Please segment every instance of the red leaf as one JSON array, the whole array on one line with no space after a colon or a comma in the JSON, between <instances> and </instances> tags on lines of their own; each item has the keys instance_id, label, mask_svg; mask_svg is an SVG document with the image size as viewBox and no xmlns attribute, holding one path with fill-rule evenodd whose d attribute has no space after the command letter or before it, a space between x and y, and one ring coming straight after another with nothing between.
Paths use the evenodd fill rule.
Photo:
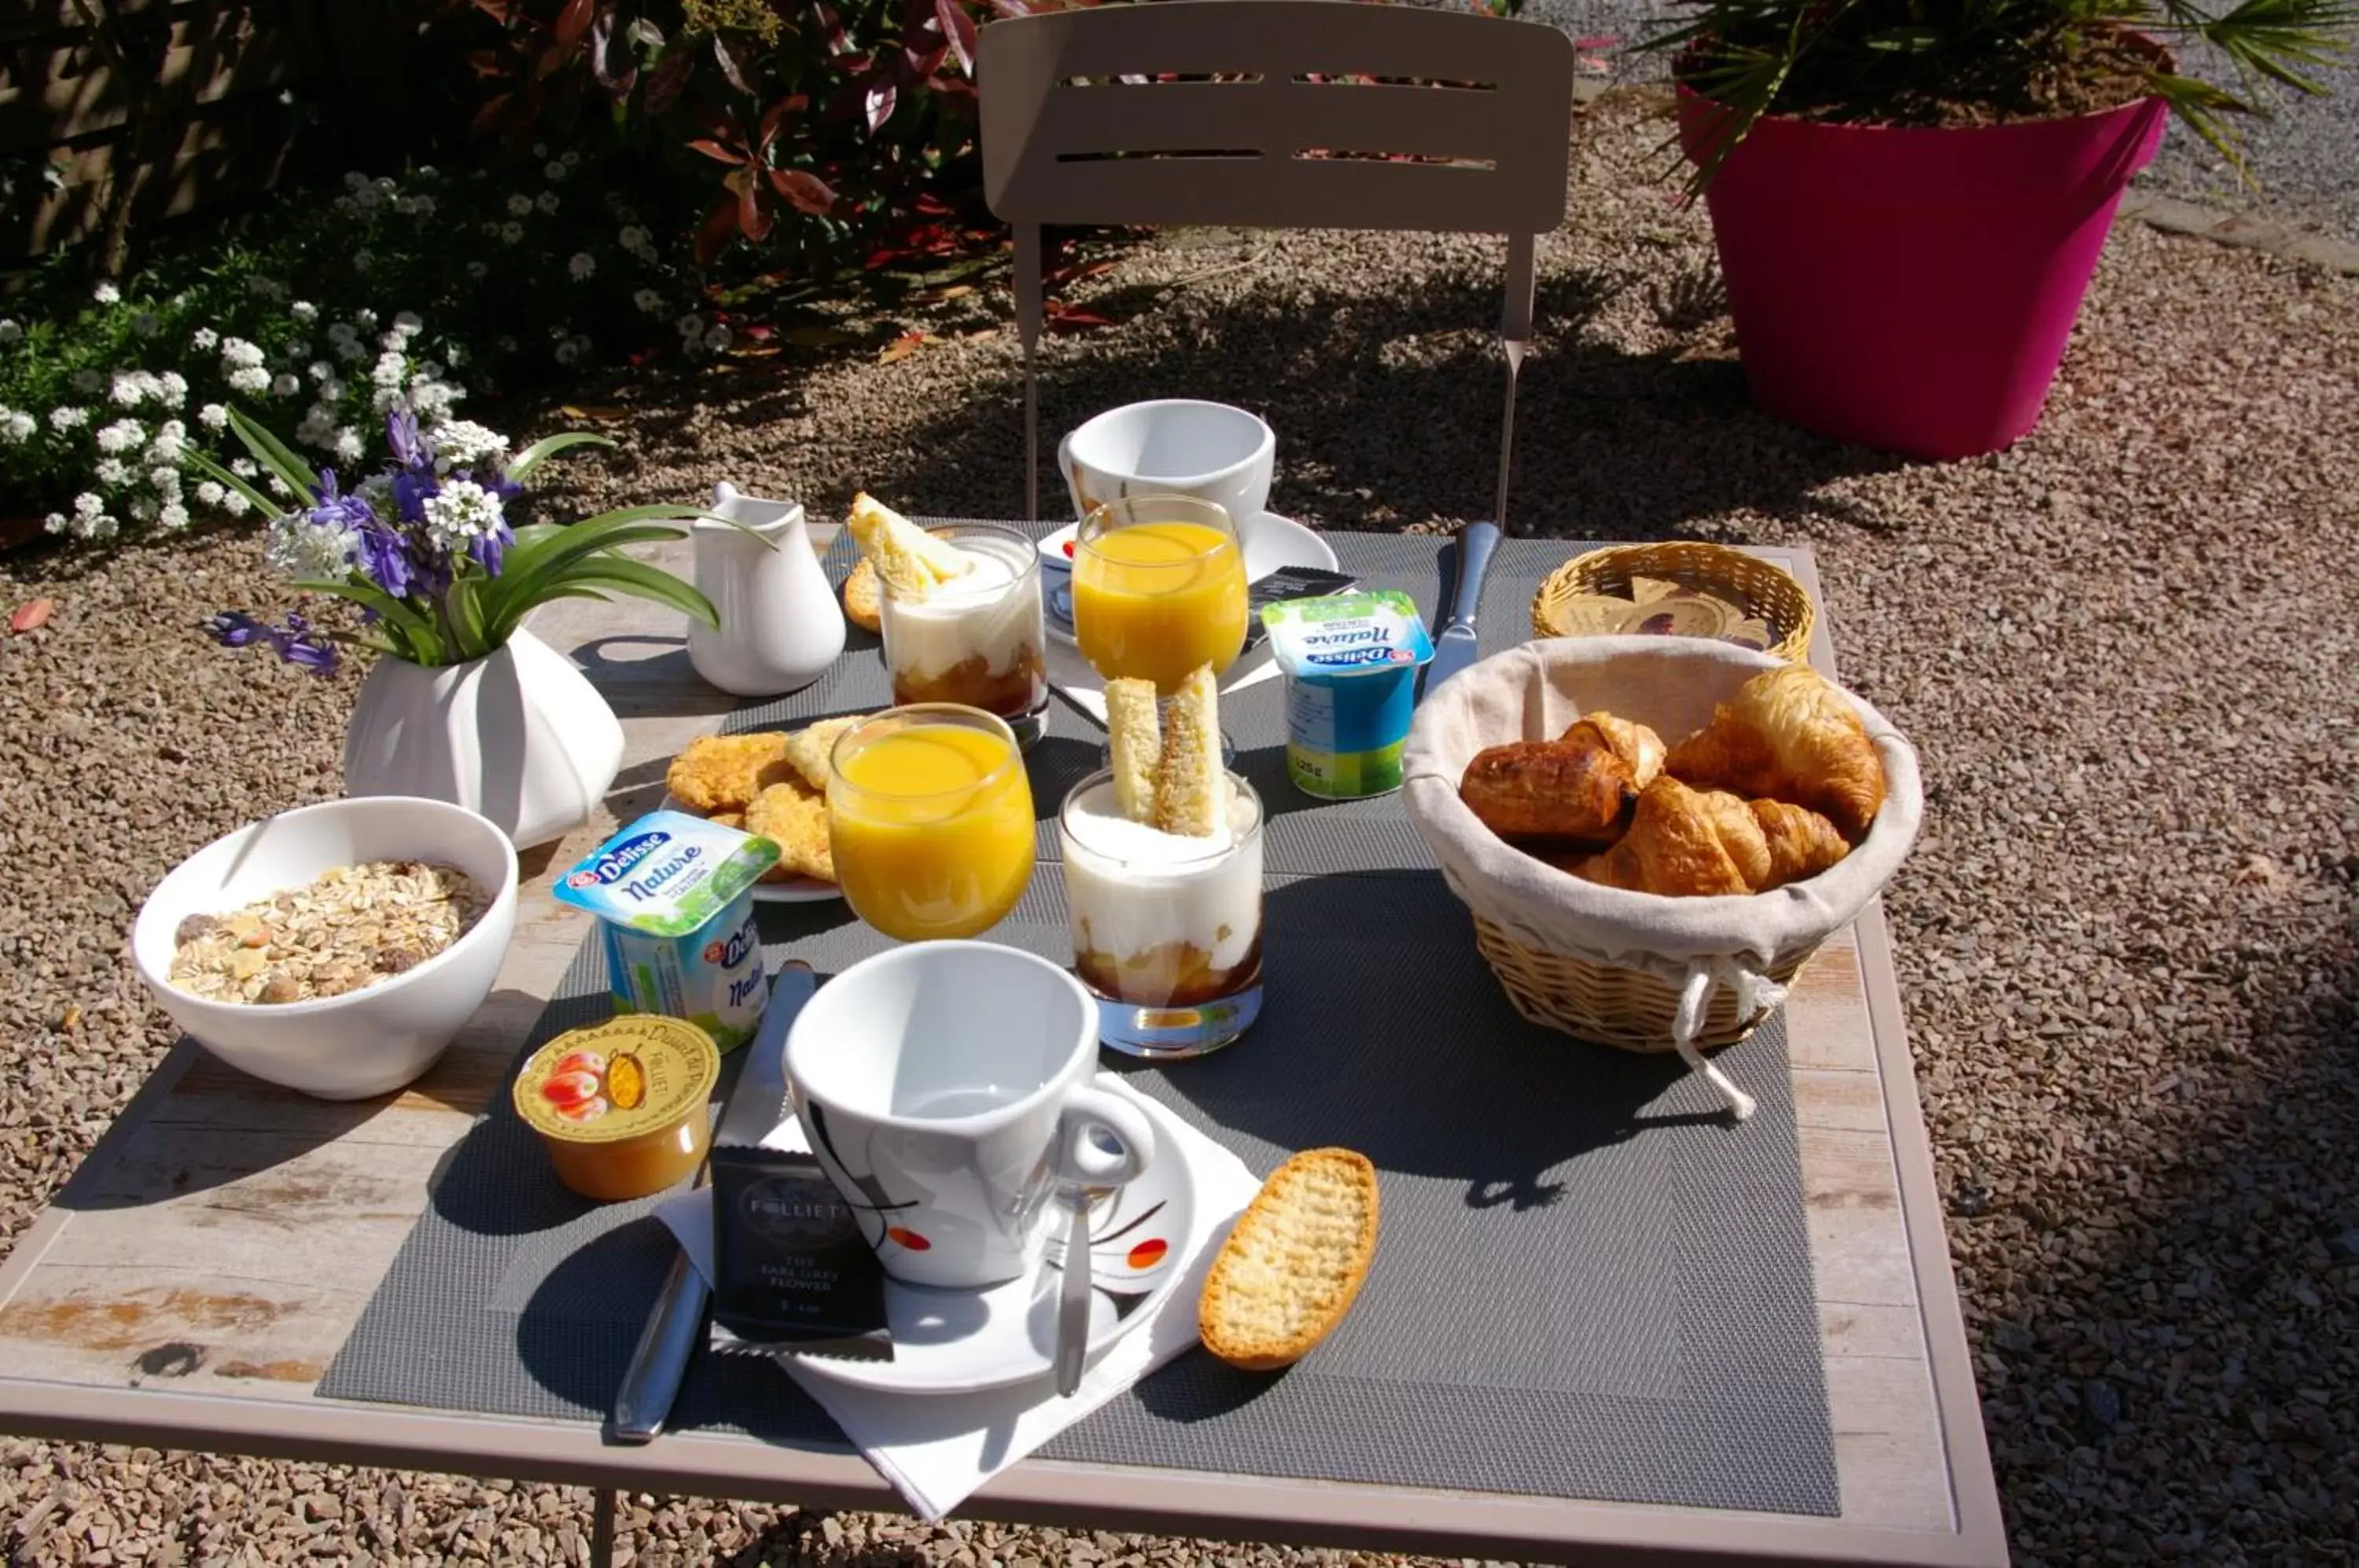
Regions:
<instances>
[{"instance_id":1,"label":"red leaf","mask_svg":"<svg viewBox=\"0 0 2359 1568\"><path fill-rule=\"evenodd\" d=\"M588 29L592 21L594 8L593 0L569 0L552 26L551 32L559 43L570 45L579 40Z\"/></svg>"},{"instance_id":2,"label":"red leaf","mask_svg":"<svg viewBox=\"0 0 2359 1568\"><path fill-rule=\"evenodd\" d=\"M790 115L799 114L809 104L806 94L797 93L777 100L765 113L760 124L756 147L766 155L773 144L785 119Z\"/></svg>"},{"instance_id":3,"label":"red leaf","mask_svg":"<svg viewBox=\"0 0 2359 1568\"><path fill-rule=\"evenodd\" d=\"M473 121L472 129L474 135L484 135L496 125L514 98L514 93L504 93L486 100L477 112Z\"/></svg>"},{"instance_id":4,"label":"red leaf","mask_svg":"<svg viewBox=\"0 0 2359 1568\"><path fill-rule=\"evenodd\" d=\"M744 154L710 138L699 138L687 143L688 147L723 163L734 166L742 165L747 161Z\"/></svg>"},{"instance_id":5,"label":"red leaf","mask_svg":"<svg viewBox=\"0 0 2359 1568\"><path fill-rule=\"evenodd\" d=\"M1577 51L1588 52L1613 49L1618 45L1620 39L1614 35L1589 35L1574 39L1574 46Z\"/></svg>"},{"instance_id":6,"label":"red leaf","mask_svg":"<svg viewBox=\"0 0 2359 1568\"><path fill-rule=\"evenodd\" d=\"M1003 16L1015 17L1026 16L1033 14L1033 9L1027 0L990 0L993 9Z\"/></svg>"},{"instance_id":7,"label":"red leaf","mask_svg":"<svg viewBox=\"0 0 2359 1568\"><path fill-rule=\"evenodd\" d=\"M10 617L9 626L12 633L21 635L37 629L48 623L54 609L52 599L44 597L26 604L16 610Z\"/></svg>"},{"instance_id":8,"label":"red leaf","mask_svg":"<svg viewBox=\"0 0 2359 1568\"><path fill-rule=\"evenodd\" d=\"M689 82L693 68L692 52L681 48L666 53L648 74L642 103L647 114L661 115L676 103Z\"/></svg>"},{"instance_id":9,"label":"red leaf","mask_svg":"<svg viewBox=\"0 0 2359 1568\"><path fill-rule=\"evenodd\" d=\"M1075 332L1113 325L1112 320L1092 312L1076 310L1053 310L1048 317L1046 324L1052 332Z\"/></svg>"},{"instance_id":10,"label":"red leaf","mask_svg":"<svg viewBox=\"0 0 2359 1568\"><path fill-rule=\"evenodd\" d=\"M773 189L798 210L811 215L825 215L834 205L837 194L824 182L806 170L773 169L767 171L769 182Z\"/></svg>"},{"instance_id":11,"label":"red leaf","mask_svg":"<svg viewBox=\"0 0 2359 1568\"><path fill-rule=\"evenodd\" d=\"M717 202L700 229L695 243L695 254L700 267L709 267L737 234L738 202L734 192L726 192Z\"/></svg>"},{"instance_id":12,"label":"red leaf","mask_svg":"<svg viewBox=\"0 0 2359 1568\"><path fill-rule=\"evenodd\" d=\"M974 23L961 0L933 0L935 13L949 44L962 71L972 73L976 37Z\"/></svg>"},{"instance_id":13,"label":"red leaf","mask_svg":"<svg viewBox=\"0 0 2359 1568\"><path fill-rule=\"evenodd\" d=\"M868 129L873 136L893 114L898 91L890 77L880 75L870 82L864 95L864 105Z\"/></svg>"},{"instance_id":14,"label":"red leaf","mask_svg":"<svg viewBox=\"0 0 2359 1568\"><path fill-rule=\"evenodd\" d=\"M750 169L734 172L728 177L728 182L738 189L738 222L741 231L750 239L758 243L768 238L774 225L773 216L763 201L760 184L752 178Z\"/></svg>"}]
</instances>

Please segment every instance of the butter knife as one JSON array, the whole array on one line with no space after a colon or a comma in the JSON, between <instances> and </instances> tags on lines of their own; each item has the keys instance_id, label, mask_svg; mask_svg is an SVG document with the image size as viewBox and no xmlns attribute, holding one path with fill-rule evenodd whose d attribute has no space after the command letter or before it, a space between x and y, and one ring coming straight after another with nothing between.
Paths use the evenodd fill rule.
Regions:
<instances>
[{"instance_id":1,"label":"butter knife","mask_svg":"<svg viewBox=\"0 0 2359 1568\"><path fill-rule=\"evenodd\" d=\"M646 1443L662 1432L701 1334L710 1299L710 1287L682 1248L676 1255L614 1397L610 1421L612 1441L631 1444ZM786 1097L784 1054L787 1035L801 1007L815 990L815 977L808 963L789 959L777 972L757 1036L747 1047L737 1081L725 1101L712 1142L750 1146L757 1143L777 1126ZM710 1155L695 1183L703 1187L710 1180Z\"/></svg>"},{"instance_id":2,"label":"butter knife","mask_svg":"<svg viewBox=\"0 0 2359 1568\"><path fill-rule=\"evenodd\" d=\"M1477 658L1476 615L1480 606L1484 579L1501 534L1496 525L1486 521L1470 524L1457 539L1457 571L1434 637L1435 654L1426 669L1420 696L1430 696L1440 685Z\"/></svg>"}]
</instances>

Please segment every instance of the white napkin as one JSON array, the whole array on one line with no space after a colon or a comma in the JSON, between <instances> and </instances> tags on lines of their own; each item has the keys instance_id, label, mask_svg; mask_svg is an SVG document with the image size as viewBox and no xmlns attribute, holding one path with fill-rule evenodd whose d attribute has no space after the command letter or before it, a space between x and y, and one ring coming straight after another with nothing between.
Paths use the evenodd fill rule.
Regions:
<instances>
[{"instance_id":1,"label":"white napkin","mask_svg":"<svg viewBox=\"0 0 2359 1568\"><path fill-rule=\"evenodd\" d=\"M1183 1277L1142 1324L1114 1342L1086 1371L1074 1396L1060 1398L1049 1376L1027 1384L955 1395L889 1393L842 1384L782 1357L779 1365L833 1418L847 1436L927 1522L938 1521L976 1488L1196 1343L1198 1300L1212 1253L1260 1186L1240 1159L1173 1116L1158 1119L1158 1132L1176 1136L1198 1181ZM700 1187L668 1200L657 1210L709 1284L714 1274L711 1190ZM798 1121L790 1116L763 1141L766 1146L804 1152L808 1148ZM1118 1077L1100 1073L1098 1086L1139 1099Z\"/></svg>"}]
</instances>

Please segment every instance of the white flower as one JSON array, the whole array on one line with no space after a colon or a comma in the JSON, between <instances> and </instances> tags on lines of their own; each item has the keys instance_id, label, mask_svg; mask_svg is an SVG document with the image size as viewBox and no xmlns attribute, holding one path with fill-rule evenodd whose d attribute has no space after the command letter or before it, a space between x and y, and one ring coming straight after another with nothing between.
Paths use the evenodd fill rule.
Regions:
<instances>
[{"instance_id":1,"label":"white flower","mask_svg":"<svg viewBox=\"0 0 2359 1568\"><path fill-rule=\"evenodd\" d=\"M552 160L544 167L544 176L552 181L558 181L565 179L570 167L561 161Z\"/></svg>"},{"instance_id":2,"label":"white flower","mask_svg":"<svg viewBox=\"0 0 2359 1568\"><path fill-rule=\"evenodd\" d=\"M463 419L448 421L434 430L433 442L439 459L456 468L468 468L487 461L503 459L510 444L507 437L477 422Z\"/></svg>"},{"instance_id":3,"label":"white flower","mask_svg":"<svg viewBox=\"0 0 2359 1568\"><path fill-rule=\"evenodd\" d=\"M101 452L111 454L119 454L141 444L147 438L146 429L136 420L125 418L97 430L95 441Z\"/></svg>"},{"instance_id":4,"label":"white flower","mask_svg":"<svg viewBox=\"0 0 2359 1568\"><path fill-rule=\"evenodd\" d=\"M122 296L119 288L111 281L101 281L93 288L92 296L95 301L102 305L111 305L119 301Z\"/></svg>"},{"instance_id":5,"label":"white flower","mask_svg":"<svg viewBox=\"0 0 2359 1568\"><path fill-rule=\"evenodd\" d=\"M327 330L327 336L331 343L338 345L357 342L357 334L354 328L348 322L339 321L331 324Z\"/></svg>"},{"instance_id":6,"label":"white flower","mask_svg":"<svg viewBox=\"0 0 2359 1568\"><path fill-rule=\"evenodd\" d=\"M273 379L269 371L256 366L242 366L230 372L227 377L228 383L234 390L250 394L260 394L269 390Z\"/></svg>"},{"instance_id":7,"label":"white flower","mask_svg":"<svg viewBox=\"0 0 2359 1568\"><path fill-rule=\"evenodd\" d=\"M292 491L285 480L274 473L266 476L266 488L273 494L288 499L292 499Z\"/></svg>"},{"instance_id":8,"label":"white flower","mask_svg":"<svg viewBox=\"0 0 2359 1568\"><path fill-rule=\"evenodd\" d=\"M94 493L85 492L77 495L73 504L74 511L77 517L87 521L102 515L104 509L103 498Z\"/></svg>"},{"instance_id":9,"label":"white flower","mask_svg":"<svg viewBox=\"0 0 2359 1568\"><path fill-rule=\"evenodd\" d=\"M44 522L45 531L53 534L60 533L66 530L68 520L64 513L53 512L47 515Z\"/></svg>"},{"instance_id":10,"label":"white flower","mask_svg":"<svg viewBox=\"0 0 2359 1568\"><path fill-rule=\"evenodd\" d=\"M206 480L199 483L194 491L196 500L204 506L211 507L219 506L227 492L224 487L215 481Z\"/></svg>"},{"instance_id":11,"label":"white flower","mask_svg":"<svg viewBox=\"0 0 2359 1568\"><path fill-rule=\"evenodd\" d=\"M373 265L373 254L364 249L355 251L351 260L355 271L367 272Z\"/></svg>"},{"instance_id":12,"label":"white flower","mask_svg":"<svg viewBox=\"0 0 2359 1568\"><path fill-rule=\"evenodd\" d=\"M315 381L323 383L333 378L334 373L333 368L328 362L321 360L315 360L307 366L306 373Z\"/></svg>"},{"instance_id":13,"label":"white flower","mask_svg":"<svg viewBox=\"0 0 2359 1568\"><path fill-rule=\"evenodd\" d=\"M548 146L543 142L536 142L531 147L532 155L537 158L547 158L549 154Z\"/></svg>"},{"instance_id":14,"label":"white flower","mask_svg":"<svg viewBox=\"0 0 2359 1568\"><path fill-rule=\"evenodd\" d=\"M360 462L365 452L365 442L357 429L347 426L336 430L333 437L332 452L339 462L349 463Z\"/></svg>"},{"instance_id":15,"label":"white flower","mask_svg":"<svg viewBox=\"0 0 2359 1568\"><path fill-rule=\"evenodd\" d=\"M379 193L374 187L364 189L353 193L352 200L358 210L364 212L372 211L379 204L381 198Z\"/></svg>"},{"instance_id":16,"label":"white flower","mask_svg":"<svg viewBox=\"0 0 2359 1568\"><path fill-rule=\"evenodd\" d=\"M594 274L596 267L595 258L587 252L575 254L569 261L569 271L572 278L577 281L586 280Z\"/></svg>"},{"instance_id":17,"label":"white flower","mask_svg":"<svg viewBox=\"0 0 2359 1568\"><path fill-rule=\"evenodd\" d=\"M0 344L13 343L21 340L24 335L23 328L14 319L0 319Z\"/></svg>"},{"instance_id":18,"label":"white flower","mask_svg":"<svg viewBox=\"0 0 2359 1568\"><path fill-rule=\"evenodd\" d=\"M486 264L479 260L471 260L466 265L466 270L471 279L481 280L488 275L489 268Z\"/></svg>"},{"instance_id":19,"label":"white flower","mask_svg":"<svg viewBox=\"0 0 2359 1568\"><path fill-rule=\"evenodd\" d=\"M160 529L169 532L185 528L190 521L190 515L185 505L176 500L166 503L158 511L157 521Z\"/></svg>"},{"instance_id":20,"label":"white flower","mask_svg":"<svg viewBox=\"0 0 2359 1568\"><path fill-rule=\"evenodd\" d=\"M345 391L345 383L340 379L332 376L321 384L319 396L324 400L332 402L341 400Z\"/></svg>"},{"instance_id":21,"label":"white flower","mask_svg":"<svg viewBox=\"0 0 2359 1568\"><path fill-rule=\"evenodd\" d=\"M559 209L559 199L554 191L542 191L533 203L545 214L554 214Z\"/></svg>"},{"instance_id":22,"label":"white flower","mask_svg":"<svg viewBox=\"0 0 2359 1568\"><path fill-rule=\"evenodd\" d=\"M234 517L245 516L250 509L251 504L244 494L235 490L226 490L218 505L228 515Z\"/></svg>"},{"instance_id":23,"label":"white flower","mask_svg":"<svg viewBox=\"0 0 2359 1568\"><path fill-rule=\"evenodd\" d=\"M499 238L505 243L513 245L519 242L523 235L522 225L515 221L510 221L502 224L499 231Z\"/></svg>"},{"instance_id":24,"label":"white flower","mask_svg":"<svg viewBox=\"0 0 2359 1568\"><path fill-rule=\"evenodd\" d=\"M562 155L561 161L564 167L570 169L579 166L582 157L578 150L570 149Z\"/></svg>"},{"instance_id":25,"label":"white flower","mask_svg":"<svg viewBox=\"0 0 2359 1568\"><path fill-rule=\"evenodd\" d=\"M648 240L645 230L636 225L626 225L619 233L619 242L624 250L635 252Z\"/></svg>"},{"instance_id":26,"label":"white flower","mask_svg":"<svg viewBox=\"0 0 2359 1568\"><path fill-rule=\"evenodd\" d=\"M406 310L396 313L393 322L395 328L401 331L413 333L422 329L423 323L422 318L414 312Z\"/></svg>"},{"instance_id":27,"label":"white flower","mask_svg":"<svg viewBox=\"0 0 2359 1568\"><path fill-rule=\"evenodd\" d=\"M158 466L148 470L147 478L152 487L161 495L168 499L177 497L181 492L182 477L177 469L169 466Z\"/></svg>"},{"instance_id":28,"label":"white flower","mask_svg":"<svg viewBox=\"0 0 2359 1568\"><path fill-rule=\"evenodd\" d=\"M455 343L449 343L444 352L446 359L451 367L455 368L462 364L463 352L461 346Z\"/></svg>"},{"instance_id":29,"label":"white flower","mask_svg":"<svg viewBox=\"0 0 2359 1568\"><path fill-rule=\"evenodd\" d=\"M425 524L430 540L453 555L462 553L473 540L494 536L502 525L502 504L499 495L469 480L446 481L438 493L424 501Z\"/></svg>"},{"instance_id":30,"label":"white flower","mask_svg":"<svg viewBox=\"0 0 2359 1568\"><path fill-rule=\"evenodd\" d=\"M135 332L140 336L152 337L161 330L161 320L151 312L142 312L135 318L133 324Z\"/></svg>"},{"instance_id":31,"label":"white flower","mask_svg":"<svg viewBox=\"0 0 2359 1568\"><path fill-rule=\"evenodd\" d=\"M370 182L368 177L359 171L348 170L343 177L343 183L349 191L356 191L367 188Z\"/></svg>"},{"instance_id":32,"label":"white flower","mask_svg":"<svg viewBox=\"0 0 2359 1568\"><path fill-rule=\"evenodd\" d=\"M284 299L287 292L283 286L269 278L258 274L248 277L247 285L250 292L258 297L272 299Z\"/></svg>"},{"instance_id":33,"label":"white flower","mask_svg":"<svg viewBox=\"0 0 2359 1568\"><path fill-rule=\"evenodd\" d=\"M145 496L135 496L128 502L127 510L133 517L143 522L154 520L158 514L158 509L156 502Z\"/></svg>"},{"instance_id":34,"label":"white flower","mask_svg":"<svg viewBox=\"0 0 2359 1568\"><path fill-rule=\"evenodd\" d=\"M374 330L379 319L377 312L371 309L364 308L354 311L351 319L353 325L361 331Z\"/></svg>"},{"instance_id":35,"label":"white flower","mask_svg":"<svg viewBox=\"0 0 2359 1568\"><path fill-rule=\"evenodd\" d=\"M263 365L265 359L264 352L256 345L241 338L232 337L223 340L221 346L222 356L225 365L234 367L249 367Z\"/></svg>"},{"instance_id":36,"label":"white flower","mask_svg":"<svg viewBox=\"0 0 2359 1568\"><path fill-rule=\"evenodd\" d=\"M662 295L653 289L641 289L634 296L635 304L642 312L653 315L662 313L666 308L666 302Z\"/></svg>"},{"instance_id":37,"label":"white flower","mask_svg":"<svg viewBox=\"0 0 2359 1568\"><path fill-rule=\"evenodd\" d=\"M208 403L201 408L198 415L199 422L211 430L218 430L225 427L228 421L228 410L224 405L218 403Z\"/></svg>"},{"instance_id":38,"label":"white flower","mask_svg":"<svg viewBox=\"0 0 2359 1568\"><path fill-rule=\"evenodd\" d=\"M258 472L257 466L252 459L241 456L232 459L228 466L232 473L241 477L252 479Z\"/></svg>"},{"instance_id":39,"label":"white flower","mask_svg":"<svg viewBox=\"0 0 2359 1568\"><path fill-rule=\"evenodd\" d=\"M577 364L580 356L580 352L575 343L571 339L559 342L554 352L557 363L563 366L571 366Z\"/></svg>"},{"instance_id":40,"label":"white flower","mask_svg":"<svg viewBox=\"0 0 2359 1568\"><path fill-rule=\"evenodd\" d=\"M371 380L377 387L399 387L406 377L408 369L406 357L397 351L389 350L380 355L371 372Z\"/></svg>"},{"instance_id":41,"label":"white flower","mask_svg":"<svg viewBox=\"0 0 2359 1568\"><path fill-rule=\"evenodd\" d=\"M76 392L85 396L96 395L106 387L106 379L95 369L84 368L74 373L71 379L71 385Z\"/></svg>"},{"instance_id":42,"label":"white flower","mask_svg":"<svg viewBox=\"0 0 2359 1568\"><path fill-rule=\"evenodd\" d=\"M411 386L409 396L414 410L423 422L433 423L446 417L452 403L464 396L464 391L447 383L420 380Z\"/></svg>"},{"instance_id":43,"label":"white flower","mask_svg":"<svg viewBox=\"0 0 2359 1568\"><path fill-rule=\"evenodd\" d=\"M687 340L700 339L704 332L706 324L700 315L690 313L678 319L676 326L681 337Z\"/></svg>"},{"instance_id":44,"label":"white flower","mask_svg":"<svg viewBox=\"0 0 2359 1568\"><path fill-rule=\"evenodd\" d=\"M297 321L308 324L315 320L318 314L318 306L308 301L299 299L292 302L289 307L289 313Z\"/></svg>"},{"instance_id":45,"label":"white flower","mask_svg":"<svg viewBox=\"0 0 2359 1568\"><path fill-rule=\"evenodd\" d=\"M270 521L266 537L266 557L275 569L299 579L333 581L346 574L358 542L356 531L337 518L325 523L314 522L310 514L299 511L283 514Z\"/></svg>"},{"instance_id":46,"label":"white flower","mask_svg":"<svg viewBox=\"0 0 2359 1568\"><path fill-rule=\"evenodd\" d=\"M112 377L110 394L112 400L118 405L128 408L137 406L146 397L146 389L138 374L117 372Z\"/></svg>"},{"instance_id":47,"label":"white flower","mask_svg":"<svg viewBox=\"0 0 2359 1568\"><path fill-rule=\"evenodd\" d=\"M220 334L212 327L199 328L191 336L192 346L200 352L212 352L220 342Z\"/></svg>"},{"instance_id":48,"label":"white flower","mask_svg":"<svg viewBox=\"0 0 2359 1568\"><path fill-rule=\"evenodd\" d=\"M703 338L704 348L715 354L727 350L732 341L731 330L724 325L715 324Z\"/></svg>"},{"instance_id":49,"label":"white flower","mask_svg":"<svg viewBox=\"0 0 2359 1568\"><path fill-rule=\"evenodd\" d=\"M51 410L49 416L49 421L53 430L61 432L86 425L90 417L89 410L76 406L60 406Z\"/></svg>"},{"instance_id":50,"label":"white flower","mask_svg":"<svg viewBox=\"0 0 2359 1568\"><path fill-rule=\"evenodd\" d=\"M186 454L186 428L176 420L167 422L159 430L147 451L147 459L150 463L177 465Z\"/></svg>"},{"instance_id":51,"label":"white flower","mask_svg":"<svg viewBox=\"0 0 2359 1568\"><path fill-rule=\"evenodd\" d=\"M94 476L103 485L111 488L120 488L131 483L132 474L128 465L118 458L102 458L94 466Z\"/></svg>"},{"instance_id":52,"label":"white flower","mask_svg":"<svg viewBox=\"0 0 2359 1568\"><path fill-rule=\"evenodd\" d=\"M175 371L167 371L158 377L153 396L167 407L178 408L184 404L188 391L188 382L180 374Z\"/></svg>"},{"instance_id":53,"label":"white flower","mask_svg":"<svg viewBox=\"0 0 2359 1568\"><path fill-rule=\"evenodd\" d=\"M346 362L356 362L366 357L367 350L356 341L345 340L334 343L334 351L338 358Z\"/></svg>"},{"instance_id":54,"label":"white flower","mask_svg":"<svg viewBox=\"0 0 2359 1568\"><path fill-rule=\"evenodd\" d=\"M509 196L507 202L507 210L514 215L520 218L530 215L534 210L534 204L531 197L519 193Z\"/></svg>"},{"instance_id":55,"label":"white flower","mask_svg":"<svg viewBox=\"0 0 2359 1568\"><path fill-rule=\"evenodd\" d=\"M300 382L297 376L288 373L281 373L273 378L270 385L273 395L280 397L288 397L296 394L300 389Z\"/></svg>"},{"instance_id":56,"label":"white flower","mask_svg":"<svg viewBox=\"0 0 2359 1568\"><path fill-rule=\"evenodd\" d=\"M0 438L4 438L11 444L18 444L32 437L38 430L38 422L32 415L19 410L7 410L0 419Z\"/></svg>"}]
</instances>

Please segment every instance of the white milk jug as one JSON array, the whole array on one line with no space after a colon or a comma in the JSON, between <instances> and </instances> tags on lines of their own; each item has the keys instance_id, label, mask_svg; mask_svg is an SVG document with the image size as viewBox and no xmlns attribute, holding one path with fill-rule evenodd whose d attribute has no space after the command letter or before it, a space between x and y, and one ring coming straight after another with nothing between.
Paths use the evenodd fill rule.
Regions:
<instances>
[{"instance_id":1,"label":"white milk jug","mask_svg":"<svg viewBox=\"0 0 2359 1568\"><path fill-rule=\"evenodd\" d=\"M745 495L725 481L715 485L711 517L691 524L695 555L694 584L717 608L718 630L690 622L688 652L701 678L724 691L742 696L777 696L797 691L819 678L842 652L846 635L843 615L808 538L804 508L797 504Z\"/></svg>"}]
</instances>

